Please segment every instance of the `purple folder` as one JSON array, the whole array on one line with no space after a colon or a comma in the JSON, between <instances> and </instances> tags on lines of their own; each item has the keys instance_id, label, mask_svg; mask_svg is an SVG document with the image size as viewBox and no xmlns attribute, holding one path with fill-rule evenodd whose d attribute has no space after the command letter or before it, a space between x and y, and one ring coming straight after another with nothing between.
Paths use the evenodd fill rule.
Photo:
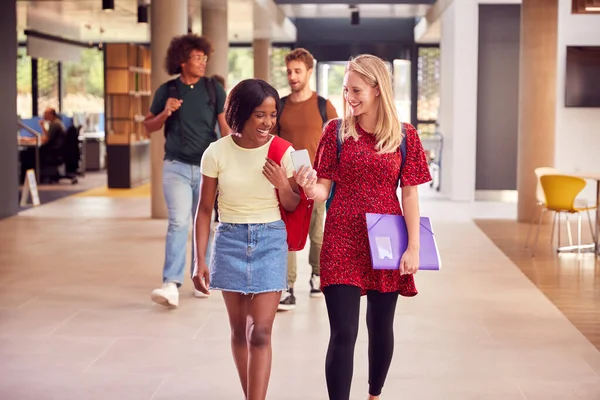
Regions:
<instances>
[{"instance_id":1,"label":"purple folder","mask_svg":"<svg viewBox=\"0 0 600 400\"><path fill-rule=\"evenodd\" d=\"M366 213L366 217L372 264L374 269L399 269L400 259L406 250L408 242L408 236L404 216ZM441 267L441 261L435 238L429 218L425 217L420 217L420 254L419 252L420 263L419 270L439 270Z\"/></svg>"}]
</instances>

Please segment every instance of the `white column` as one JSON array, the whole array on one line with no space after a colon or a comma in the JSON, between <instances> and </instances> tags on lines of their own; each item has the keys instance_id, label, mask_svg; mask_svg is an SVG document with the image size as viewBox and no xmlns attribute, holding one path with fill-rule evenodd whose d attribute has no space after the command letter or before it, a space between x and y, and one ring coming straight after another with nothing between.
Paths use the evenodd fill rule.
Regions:
<instances>
[{"instance_id":1,"label":"white column","mask_svg":"<svg viewBox=\"0 0 600 400\"><path fill-rule=\"evenodd\" d=\"M161 84L170 79L164 68L164 60L169 44L173 37L186 34L188 26L188 0L152 0L151 9L151 24L150 28L151 36L151 58L152 66L151 83L153 94ZM152 133L151 139L151 218L167 218L168 214L162 188L162 175L164 152L164 134L162 130Z\"/></svg>"},{"instance_id":2,"label":"white column","mask_svg":"<svg viewBox=\"0 0 600 400\"><path fill-rule=\"evenodd\" d=\"M228 32L228 18L227 1L223 0L217 4L203 5L201 10L202 28L202 35L206 37L211 41L213 48L213 53L210 55L206 70L206 75L210 76L217 73L227 79L228 71L228 51L229 47Z\"/></svg>"},{"instance_id":3,"label":"white column","mask_svg":"<svg viewBox=\"0 0 600 400\"><path fill-rule=\"evenodd\" d=\"M441 17L441 71L440 94L440 129L444 137L441 190L449 199L457 201L473 201L475 197L476 137L478 46L478 5L476 0L460 0L452 3L448 6Z\"/></svg>"},{"instance_id":4,"label":"white column","mask_svg":"<svg viewBox=\"0 0 600 400\"><path fill-rule=\"evenodd\" d=\"M270 65L271 43L270 39L255 39L253 42L254 73L254 77L260 79L270 82Z\"/></svg>"},{"instance_id":5,"label":"white column","mask_svg":"<svg viewBox=\"0 0 600 400\"><path fill-rule=\"evenodd\" d=\"M254 27L253 32L253 49L254 71L254 77L269 82L270 80L270 68L271 46L271 27L273 23L270 16L271 14L265 4L259 4L255 1L253 9L253 23Z\"/></svg>"},{"instance_id":6,"label":"white column","mask_svg":"<svg viewBox=\"0 0 600 400\"><path fill-rule=\"evenodd\" d=\"M0 220L17 214L19 210L19 184L18 180L19 170L17 143L15 138L17 115L17 105L16 101L17 95L17 67L14 61L17 57L17 30L16 1L3 1L3 11L0 17L0 32L2 39L0 45L1 53L6 60L0 69L0 85L3 89L2 107L0 107L0 119L3 125L4 131L0 136Z\"/></svg>"}]
</instances>

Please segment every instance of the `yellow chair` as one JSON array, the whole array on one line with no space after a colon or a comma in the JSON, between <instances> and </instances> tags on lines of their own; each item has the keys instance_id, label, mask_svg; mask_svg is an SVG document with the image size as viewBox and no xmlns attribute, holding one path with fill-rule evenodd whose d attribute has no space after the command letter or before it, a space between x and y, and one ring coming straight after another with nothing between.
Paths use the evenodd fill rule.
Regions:
<instances>
[{"instance_id":1,"label":"yellow chair","mask_svg":"<svg viewBox=\"0 0 600 400\"><path fill-rule=\"evenodd\" d=\"M591 219L590 210L599 208L597 205L582 205L576 204L576 198L586 185L586 181L582 178L565 175L542 175L540 180L544 193L546 202L545 207L540 214L538 222L538 226L532 251L533 255L539 234L540 226L542 218L546 211L555 211L555 220L558 216L559 225L558 234L558 247L560 247L560 219L563 212L567 215L567 230L569 238L569 245L573 247L570 225L568 219L568 215L577 213L578 219L578 237L577 248L579 253L581 248L581 212L586 210L590 227L595 243L595 237Z\"/></svg>"},{"instance_id":2,"label":"yellow chair","mask_svg":"<svg viewBox=\"0 0 600 400\"><path fill-rule=\"evenodd\" d=\"M545 196L544 191L541 184L541 177L545 175L554 175L559 174L557 169L550 167L539 167L534 170L536 177L536 212L533 213L532 217L528 231L525 244L525 248L529 247L528 246L529 240L532 227L534 225L536 216L540 213L540 216L546 209L546 200ZM556 220L556 218L554 218L552 227L551 242L554 235L554 231Z\"/></svg>"}]
</instances>

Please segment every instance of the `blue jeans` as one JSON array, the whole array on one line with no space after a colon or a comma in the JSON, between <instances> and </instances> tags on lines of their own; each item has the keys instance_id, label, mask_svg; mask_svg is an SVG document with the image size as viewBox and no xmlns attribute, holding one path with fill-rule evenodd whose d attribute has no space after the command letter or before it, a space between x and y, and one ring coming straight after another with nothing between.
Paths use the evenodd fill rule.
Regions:
<instances>
[{"instance_id":1,"label":"blue jeans","mask_svg":"<svg viewBox=\"0 0 600 400\"><path fill-rule=\"evenodd\" d=\"M170 282L176 283L178 287L183 283L186 258L186 249L189 232L190 222L195 220L196 211L198 206L201 177L199 165L191 165L177 161L165 160L163 170L163 189L168 211L168 228L166 240L165 260L163 270L163 283ZM193 272L196 255L196 249L193 242L192 247L190 274ZM209 243L206 254L207 266L210 259L210 252L212 233L209 238Z\"/></svg>"}]
</instances>

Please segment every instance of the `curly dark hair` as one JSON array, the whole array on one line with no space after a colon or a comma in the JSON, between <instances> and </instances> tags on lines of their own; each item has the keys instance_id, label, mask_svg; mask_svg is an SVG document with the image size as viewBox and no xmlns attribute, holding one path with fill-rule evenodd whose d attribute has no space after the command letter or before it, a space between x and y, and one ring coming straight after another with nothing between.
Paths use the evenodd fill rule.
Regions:
<instances>
[{"instance_id":1,"label":"curly dark hair","mask_svg":"<svg viewBox=\"0 0 600 400\"><path fill-rule=\"evenodd\" d=\"M280 99L277 90L263 80L259 79L247 79L240 82L233 88L229 94L225 108L225 115L226 121L233 132L241 133L246 123L251 116L254 109L262 104L266 98L271 97L275 99L278 116L280 111Z\"/></svg>"},{"instance_id":2,"label":"curly dark hair","mask_svg":"<svg viewBox=\"0 0 600 400\"><path fill-rule=\"evenodd\" d=\"M166 54L165 63L166 72L170 75L182 74L181 65L188 61L190 55L193 50L201 51L209 57L213 50L212 45L207 38L191 33L184 35L175 37L172 39Z\"/></svg>"}]
</instances>

